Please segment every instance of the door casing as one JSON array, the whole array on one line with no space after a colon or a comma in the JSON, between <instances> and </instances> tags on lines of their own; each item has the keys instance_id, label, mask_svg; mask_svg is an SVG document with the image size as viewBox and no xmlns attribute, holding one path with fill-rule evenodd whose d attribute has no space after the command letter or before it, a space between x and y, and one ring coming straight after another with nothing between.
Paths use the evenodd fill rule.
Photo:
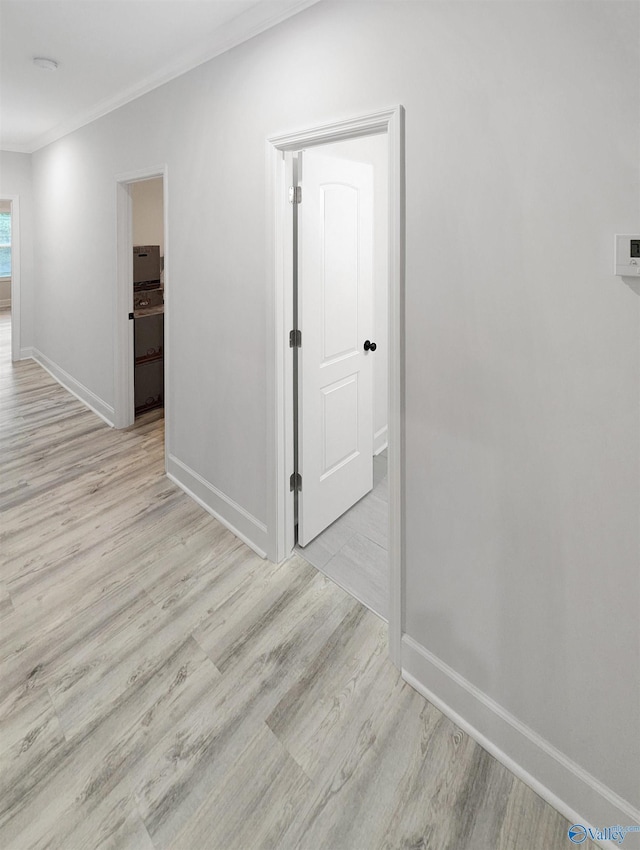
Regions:
<instances>
[{"instance_id":1,"label":"door casing","mask_svg":"<svg viewBox=\"0 0 640 850\"><path fill-rule=\"evenodd\" d=\"M294 272L293 265L293 211L288 199L288 187L293 184L292 153L310 147L386 132L388 145L389 215L389 288L389 438L388 461L389 502L389 651L391 660L399 667L404 618L402 599L404 564L404 351L403 345L405 253L404 124L404 108L400 105L374 113L268 138L266 143L268 295L267 314L267 517L270 534L268 557L277 563L289 556L293 548L295 535L293 501L288 479L293 471L293 358L289 342L292 316Z\"/></svg>"}]
</instances>

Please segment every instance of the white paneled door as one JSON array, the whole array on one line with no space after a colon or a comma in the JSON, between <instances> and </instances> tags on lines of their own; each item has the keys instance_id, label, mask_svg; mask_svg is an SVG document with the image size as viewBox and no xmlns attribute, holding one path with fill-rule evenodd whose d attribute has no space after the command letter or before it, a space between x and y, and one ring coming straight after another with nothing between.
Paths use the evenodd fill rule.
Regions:
<instances>
[{"instance_id":1,"label":"white paneled door","mask_svg":"<svg viewBox=\"0 0 640 850\"><path fill-rule=\"evenodd\" d=\"M299 156L302 199L298 213L298 324L303 336L298 356L298 468L303 480L298 503L298 543L306 545L372 488L373 422L373 359L376 355L373 335L373 174L371 165L327 157L308 149Z\"/></svg>"}]
</instances>

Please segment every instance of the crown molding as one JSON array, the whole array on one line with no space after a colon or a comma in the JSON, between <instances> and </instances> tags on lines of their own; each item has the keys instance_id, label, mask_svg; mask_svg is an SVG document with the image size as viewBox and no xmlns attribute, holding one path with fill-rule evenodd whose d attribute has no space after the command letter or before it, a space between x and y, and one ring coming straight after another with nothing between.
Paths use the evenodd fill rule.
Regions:
<instances>
[{"instance_id":1,"label":"crown molding","mask_svg":"<svg viewBox=\"0 0 640 850\"><path fill-rule=\"evenodd\" d=\"M103 100L80 112L24 145L7 145L2 150L20 153L32 153L163 85L224 53L315 4L320 0L272 0L267 3L258 3L219 28L205 50L199 48L181 55L179 59L165 66L160 70L114 96Z\"/></svg>"}]
</instances>

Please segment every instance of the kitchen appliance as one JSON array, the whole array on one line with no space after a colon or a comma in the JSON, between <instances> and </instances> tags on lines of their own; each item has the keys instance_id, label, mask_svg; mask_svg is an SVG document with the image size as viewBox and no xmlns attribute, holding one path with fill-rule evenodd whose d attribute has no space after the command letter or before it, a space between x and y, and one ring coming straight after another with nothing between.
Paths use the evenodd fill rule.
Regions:
<instances>
[{"instance_id":1,"label":"kitchen appliance","mask_svg":"<svg viewBox=\"0 0 640 850\"><path fill-rule=\"evenodd\" d=\"M150 289L158 289L161 285L161 266L160 249L158 245L153 245L149 246L133 246L133 277L134 291Z\"/></svg>"}]
</instances>

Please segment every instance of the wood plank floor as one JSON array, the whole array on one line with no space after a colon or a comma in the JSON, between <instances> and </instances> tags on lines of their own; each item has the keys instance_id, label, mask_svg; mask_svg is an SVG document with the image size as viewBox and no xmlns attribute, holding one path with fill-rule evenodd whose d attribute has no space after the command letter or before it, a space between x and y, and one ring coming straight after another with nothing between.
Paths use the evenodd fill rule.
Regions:
<instances>
[{"instance_id":1,"label":"wood plank floor","mask_svg":"<svg viewBox=\"0 0 640 850\"><path fill-rule=\"evenodd\" d=\"M32 361L10 365L7 314L1 318L0 426L2 519L0 593L0 846L5 850L52 849L307 850L567 850L567 822L406 684L386 656L386 624L297 555L279 566L260 559L164 477L162 419L146 418L127 431L112 431Z\"/></svg>"}]
</instances>

